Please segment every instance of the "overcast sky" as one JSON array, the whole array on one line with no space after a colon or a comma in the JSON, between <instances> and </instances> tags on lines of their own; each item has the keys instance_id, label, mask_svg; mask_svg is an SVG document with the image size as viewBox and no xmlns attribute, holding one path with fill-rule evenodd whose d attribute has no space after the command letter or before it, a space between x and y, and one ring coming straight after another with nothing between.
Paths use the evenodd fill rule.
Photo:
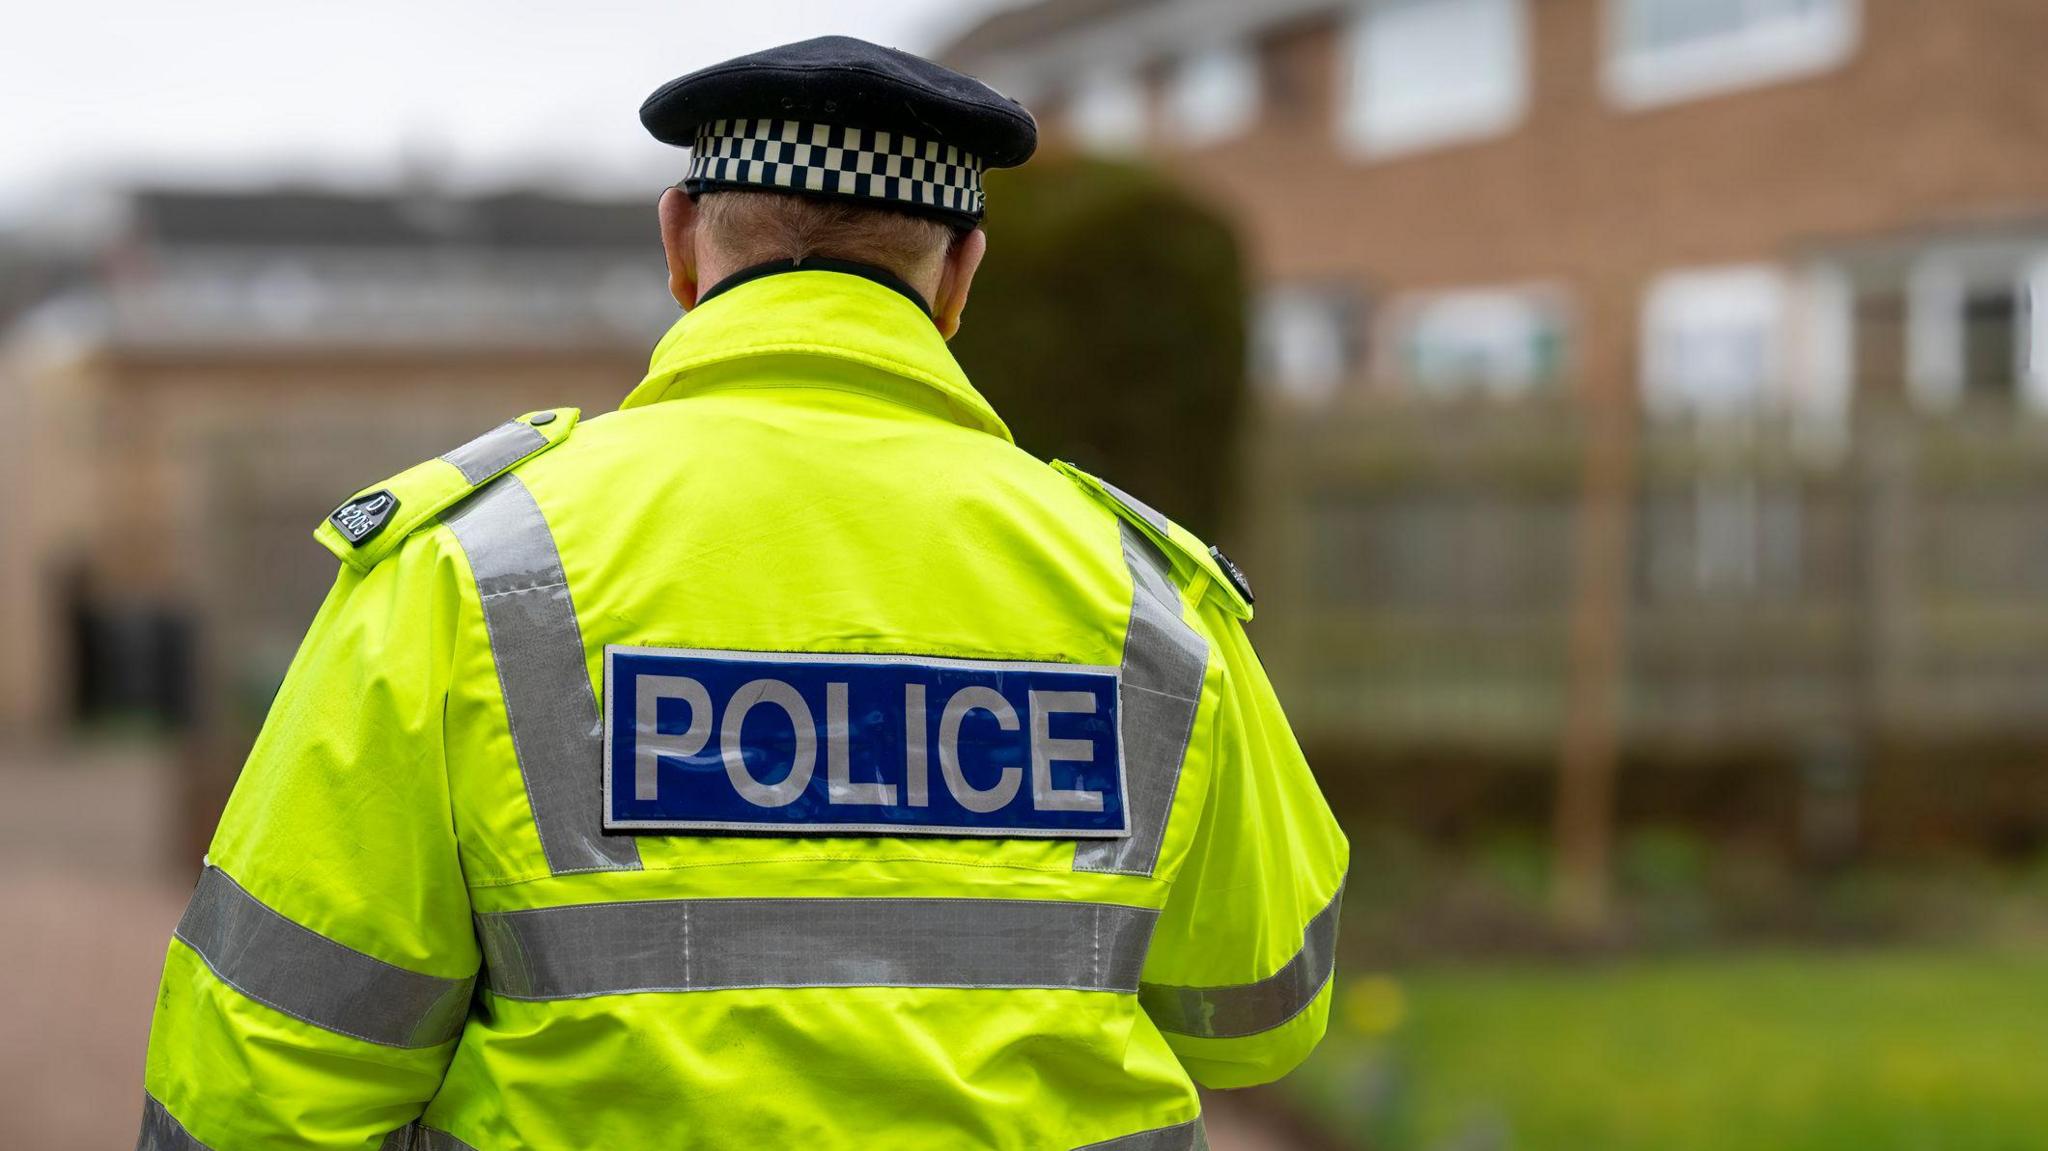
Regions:
<instances>
[{"instance_id":1,"label":"overcast sky","mask_svg":"<svg viewBox=\"0 0 2048 1151\"><path fill-rule=\"evenodd\" d=\"M377 182L409 169L427 169L460 183L546 182L568 187L617 189L681 176L676 153L650 140L636 122L637 105L660 82L705 64L777 43L842 32L913 50L928 50L979 16L1012 0L203 0L25 0L0 17L0 216L17 214L81 187L145 175L185 180Z\"/></svg>"}]
</instances>

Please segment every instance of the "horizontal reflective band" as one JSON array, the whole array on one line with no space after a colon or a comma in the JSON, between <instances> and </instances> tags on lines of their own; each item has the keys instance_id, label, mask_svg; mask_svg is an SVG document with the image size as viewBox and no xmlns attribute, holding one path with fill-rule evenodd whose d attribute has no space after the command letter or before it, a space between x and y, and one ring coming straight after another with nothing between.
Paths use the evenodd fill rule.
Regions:
<instances>
[{"instance_id":1,"label":"horizontal reflective band","mask_svg":"<svg viewBox=\"0 0 2048 1151\"><path fill-rule=\"evenodd\" d=\"M154 1097L146 1093L140 1131L135 1151L211 1151L208 1147L192 1136L176 1118Z\"/></svg>"},{"instance_id":2,"label":"horizontal reflective band","mask_svg":"<svg viewBox=\"0 0 2048 1151\"><path fill-rule=\"evenodd\" d=\"M457 468L470 485L479 484L546 446L547 442L545 435L522 421L514 420L498 426L439 457Z\"/></svg>"},{"instance_id":3,"label":"horizontal reflective band","mask_svg":"<svg viewBox=\"0 0 2048 1151\"><path fill-rule=\"evenodd\" d=\"M1086 1145L1074 1151L1208 1151L1209 1146L1202 1121L1199 1117L1185 1123L1136 1133Z\"/></svg>"},{"instance_id":4,"label":"horizontal reflective band","mask_svg":"<svg viewBox=\"0 0 2048 1151\"><path fill-rule=\"evenodd\" d=\"M478 915L489 989L516 999L560 999L619 994L773 987L879 986L953 988L1043 988L1135 993L1157 911L1120 905L995 899L713 899L589 904Z\"/></svg>"},{"instance_id":5,"label":"horizontal reflective band","mask_svg":"<svg viewBox=\"0 0 2048 1151\"><path fill-rule=\"evenodd\" d=\"M515 754L524 781L542 851L553 873L639 868L638 847L630 836L605 837L601 828L602 748L596 699L592 689L578 620L552 532L532 495L516 475L505 475L488 485L444 519L467 556L477 586Z\"/></svg>"},{"instance_id":6,"label":"horizontal reflective band","mask_svg":"<svg viewBox=\"0 0 2048 1151\"><path fill-rule=\"evenodd\" d=\"M1201 1120L1197 1118L1186 1123L1132 1134L1086 1145L1074 1151L1208 1151L1209 1146ZM469 1144L445 1132L422 1125L416 1125L392 1134L393 1138L408 1141L392 1142L389 1138L381 1151L478 1151Z\"/></svg>"},{"instance_id":7,"label":"horizontal reflective band","mask_svg":"<svg viewBox=\"0 0 2048 1151\"><path fill-rule=\"evenodd\" d=\"M175 932L223 982L250 998L316 1027L383 1045L408 1048L431 1047L455 1038L465 1022L473 980L440 978L398 967L333 941L282 916L253 898L222 870L208 866Z\"/></svg>"},{"instance_id":8,"label":"horizontal reflective band","mask_svg":"<svg viewBox=\"0 0 2048 1151\"><path fill-rule=\"evenodd\" d=\"M1302 949L1273 975L1253 983L1214 987L1192 987L1145 983L1140 990L1140 1004L1161 1031L1206 1038L1227 1038L1253 1035L1285 1024L1308 1007L1327 983L1333 970L1342 893L1341 884L1336 895L1307 925Z\"/></svg>"}]
</instances>

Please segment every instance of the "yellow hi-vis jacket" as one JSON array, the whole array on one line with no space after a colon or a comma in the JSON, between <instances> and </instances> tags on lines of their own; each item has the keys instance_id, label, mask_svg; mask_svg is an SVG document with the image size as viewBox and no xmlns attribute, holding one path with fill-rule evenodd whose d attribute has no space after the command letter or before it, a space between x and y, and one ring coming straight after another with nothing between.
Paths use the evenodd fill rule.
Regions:
<instances>
[{"instance_id":1,"label":"yellow hi-vis jacket","mask_svg":"<svg viewBox=\"0 0 2048 1151\"><path fill-rule=\"evenodd\" d=\"M542 1151L803 1147L1179 1150L1204 1146L1196 1089L1269 1082L1304 1060L1325 1030L1347 849L1241 626L1252 610L1214 556L1183 529L1097 479L1020 452L916 304L877 279L807 269L753 280L705 302L673 327L621 411L580 423L573 408L529 414L358 494L316 532L344 561L235 788L166 959L147 1058L142 1148Z\"/></svg>"}]
</instances>

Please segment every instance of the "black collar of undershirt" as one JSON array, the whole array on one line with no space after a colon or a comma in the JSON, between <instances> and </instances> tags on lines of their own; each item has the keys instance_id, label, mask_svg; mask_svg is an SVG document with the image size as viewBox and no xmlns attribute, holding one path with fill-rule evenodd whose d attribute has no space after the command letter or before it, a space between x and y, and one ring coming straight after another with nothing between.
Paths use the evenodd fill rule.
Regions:
<instances>
[{"instance_id":1,"label":"black collar of undershirt","mask_svg":"<svg viewBox=\"0 0 2048 1151\"><path fill-rule=\"evenodd\" d=\"M931 314L930 306L916 290L901 278L886 269L862 263L828 257L811 256L800 259L779 259L753 265L733 273L699 294L696 302L698 306L745 283L774 275L799 271L830 271L860 277L881 285L910 299L929 318Z\"/></svg>"}]
</instances>

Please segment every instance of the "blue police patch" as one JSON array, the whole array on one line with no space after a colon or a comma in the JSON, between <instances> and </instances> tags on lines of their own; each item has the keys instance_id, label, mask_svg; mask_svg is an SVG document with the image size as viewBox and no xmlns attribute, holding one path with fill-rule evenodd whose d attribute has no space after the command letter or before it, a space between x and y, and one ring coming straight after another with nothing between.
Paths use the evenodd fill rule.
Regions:
<instances>
[{"instance_id":1,"label":"blue police patch","mask_svg":"<svg viewBox=\"0 0 2048 1151\"><path fill-rule=\"evenodd\" d=\"M605 658L604 825L607 829L664 832L762 832L795 835L908 835L1119 839L1129 835L1118 711L1117 667L856 654L739 652L609 646Z\"/></svg>"}]
</instances>

